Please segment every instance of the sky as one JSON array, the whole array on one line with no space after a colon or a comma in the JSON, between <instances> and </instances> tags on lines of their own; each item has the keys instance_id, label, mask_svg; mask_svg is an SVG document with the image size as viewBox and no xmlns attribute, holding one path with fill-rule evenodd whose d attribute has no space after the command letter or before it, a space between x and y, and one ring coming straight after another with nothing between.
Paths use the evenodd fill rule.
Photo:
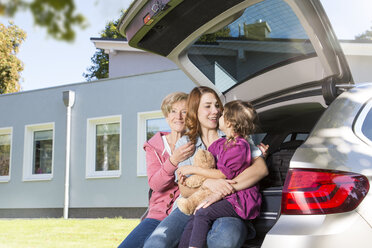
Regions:
<instances>
[{"instance_id":1,"label":"sky","mask_svg":"<svg viewBox=\"0 0 372 248\"><path fill-rule=\"evenodd\" d=\"M27 12L18 12L14 18L7 18L1 17L0 22L7 25L9 20L13 20L15 25L26 31L27 37L20 47L20 51L17 56L24 64L24 69L20 76L24 79L21 81L22 91L44 88L67 84L82 82L86 81L82 74L87 72L87 68L92 65L91 58L94 54L96 50L95 46L90 40L91 37L100 37L99 33L104 30L106 23L121 17L120 10L128 8L132 0L75 0L77 12L83 14L88 22L89 26L83 30L77 28L75 41L71 43L59 41L47 36L46 31L42 28L34 25L31 13Z\"/></svg>"},{"instance_id":2,"label":"sky","mask_svg":"<svg viewBox=\"0 0 372 248\"><path fill-rule=\"evenodd\" d=\"M71 43L57 41L52 38L47 36L45 30L39 27L34 26L32 17L29 12L20 12L12 19L15 24L27 32L27 38L20 48L18 57L24 64L24 70L21 74L22 79L21 84L23 91L45 88L61 85L82 82L86 81L83 75L92 64L90 59L94 54L96 49L90 39L92 37L100 37L99 33L103 30L107 22L120 18L120 10L128 8L132 0L75 0L77 11L85 16L88 22L89 26L83 30L77 29L75 42ZM321 0L336 33L338 39L353 39L355 36L364 32L372 27L372 0ZM0 17L0 22L6 25L9 18Z\"/></svg>"}]
</instances>

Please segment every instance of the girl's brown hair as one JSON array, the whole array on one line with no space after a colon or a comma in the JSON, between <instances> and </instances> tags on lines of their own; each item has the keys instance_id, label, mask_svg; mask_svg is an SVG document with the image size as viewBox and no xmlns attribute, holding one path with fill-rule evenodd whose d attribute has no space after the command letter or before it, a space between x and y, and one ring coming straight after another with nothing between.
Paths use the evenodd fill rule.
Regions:
<instances>
[{"instance_id":1,"label":"girl's brown hair","mask_svg":"<svg viewBox=\"0 0 372 248\"><path fill-rule=\"evenodd\" d=\"M258 126L258 116L256 111L251 103L239 100L235 100L225 104L223 117L225 122L229 122L230 123L235 134L239 135L244 138L247 139L249 135L253 133L257 130Z\"/></svg>"},{"instance_id":2,"label":"girl's brown hair","mask_svg":"<svg viewBox=\"0 0 372 248\"><path fill-rule=\"evenodd\" d=\"M202 86L199 87L195 87L190 93L187 100L187 114L185 119L187 130L186 134L189 138L191 142L196 143L197 137L202 135L201 134L201 128L200 123L198 119L198 110L200 102L202 95L207 94L205 93L210 93L214 95L219 105L220 110L221 114L223 110L222 103L219 97L216 92L212 89L208 87Z\"/></svg>"}]
</instances>

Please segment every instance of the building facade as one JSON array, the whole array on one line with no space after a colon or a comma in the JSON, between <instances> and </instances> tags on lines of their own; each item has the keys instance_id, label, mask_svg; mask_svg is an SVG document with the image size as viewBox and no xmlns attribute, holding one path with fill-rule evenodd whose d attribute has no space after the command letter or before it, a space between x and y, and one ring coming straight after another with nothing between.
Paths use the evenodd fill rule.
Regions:
<instances>
[{"instance_id":1,"label":"building facade","mask_svg":"<svg viewBox=\"0 0 372 248\"><path fill-rule=\"evenodd\" d=\"M160 108L162 98L171 92L180 91L189 92L195 85L178 69L164 69L157 72L143 71L141 75L114 77L116 78L67 85L0 96L0 217L62 217L67 200L68 217L110 217L114 216L137 217L142 215L148 205L148 189L144 153L142 146L148 135L159 130L167 130ZM70 148L67 144L67 109L63 97L64 93L73 92L75 99L71 112L71 123ZM66 153L68 148L70 155L70 169L68 182L66 182ZM66 183L69 185L66 198Z\"/></svg>"},{"instance_id":2,"label":"building facade","mask_svg":"<svg viewBox=\"0 0 372 248\"><path fill-rule=\"evenodd\" d=\"M161 99L171 92L180 91L189 92L195 85L175 64L164 58L131 48L124 40L119 41L95 38L93 42L97 48L103 49L109 54L110 60L109 66L110 74L109 79L67 85L0 96L0 217L111 217L115 216L138 217L145 211L148 203L148 189L146 173L145 155L141 145L156 131L168 129L160 110ZM372 81L370 70L372 63L372 43L341 42L341 44L356 82Z\"/></svg>"}]
</instances>

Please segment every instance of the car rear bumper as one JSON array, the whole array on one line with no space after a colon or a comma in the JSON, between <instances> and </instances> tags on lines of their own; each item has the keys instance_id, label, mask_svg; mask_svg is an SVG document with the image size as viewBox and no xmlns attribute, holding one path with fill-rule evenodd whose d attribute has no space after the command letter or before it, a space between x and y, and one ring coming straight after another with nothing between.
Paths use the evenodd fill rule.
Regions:
<instances>
[{"instance_id":1,"label":"car rear bumper","mask_svg":"<svg viewBox=\"0 0 372 248\"><path fill-rule=\"evenodd\" d=\"M261 248L285 247L288 248L326 248L335 247L339 248L348 247L370 247L372 243L372 228L355 210L347 213L326 215L306 215L302 216L298 215L282 215L274 226L266 236Z\"/></svg>"}]
</instances>

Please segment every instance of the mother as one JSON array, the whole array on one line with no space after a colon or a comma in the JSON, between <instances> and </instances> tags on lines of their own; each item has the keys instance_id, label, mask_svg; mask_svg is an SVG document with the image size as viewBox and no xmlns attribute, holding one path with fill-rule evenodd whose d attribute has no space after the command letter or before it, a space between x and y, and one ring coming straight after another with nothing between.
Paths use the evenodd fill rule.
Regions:
<instances>
[{"instance_id":1,"label":"mother","mask_svg":"<svg viewBox=\"0 0 372 248\"><path fill-rule=\"evenodd\" d=\"M222 112L222 103L215 91L207 87L196 87L191 92L188 98L187 105L186 127L188 128L188 132L177 143L176 147L181 147L191 141L195 146L196 150L201 149L207 149L213 142L221 137L224 134L218 130L218 120ZM207 179L202 186L207 187L216 193L213 200L216 201L229 194L235 191L251 187L268 174L267 166L261 156L261 151L253 144L252 140L249 140L252 156L254 163L233 180L235 184L231 184L228 181L220 179ZM207 241L208 247L240 247L244 242L247 236L248 232L244 222L237 218L227 217L218 219L215 221L208 235ZM190 216L184 215L177 207L171 214L162 221L147 240L144 247L154 247L161 248L176 247ZM191 189L179 183L180 192L183 197L187 197L193 193L195 189ZM178 166L188 165L192 164L194 153L191 157L178 164Z\"/></svg>"},{"instance_id":2,"label":"mother","mask_svg":"<svg viewBox=\"0 0 372 248\"><path fill-rule=\"evenodd\" d=\"M193 154L194 150L194 145L190 142L175 149L175 144L184 133L185 129L186 104L187 94L182 92L178 92L167 95L162 102L161 108L167 122L171 130L171 133L163 132L157 132L149 141L144 144L144 148L146 152L146 157L148 182L152 192L149 203L149 210L147 216L127 237L119 246L119 248L135 248L142 247L145 241L161 221L169 214L173 204L179 193L178 186L175 182L175 172L177 168L169 161L182 161Z\"/></svg>"}]
</instances>

